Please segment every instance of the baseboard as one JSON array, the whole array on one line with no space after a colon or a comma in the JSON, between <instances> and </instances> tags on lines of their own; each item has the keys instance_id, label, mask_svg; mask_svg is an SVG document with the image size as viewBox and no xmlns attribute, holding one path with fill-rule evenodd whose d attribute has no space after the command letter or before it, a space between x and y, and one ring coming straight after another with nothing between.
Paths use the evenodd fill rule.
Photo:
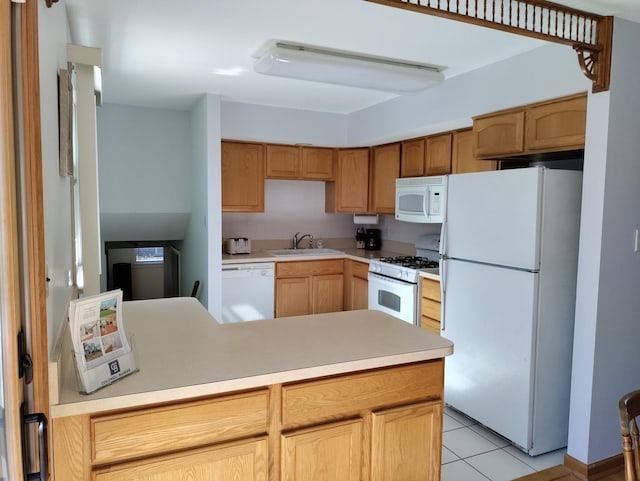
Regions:
<instances>
[{"instance_id":1,"label":"baseboard","mask_svg":"<svg viewBox=\"0 0 640 481\"><path fill-rule=\"evenodd\" d=\"M621 453L608 458L604 459L588 465L581 462L566 453L564 459L564 466L568 468L576 477L586 481L595 481L614 473L621 472L624 470L624 461Z\"/></svg>"}]
</instances>

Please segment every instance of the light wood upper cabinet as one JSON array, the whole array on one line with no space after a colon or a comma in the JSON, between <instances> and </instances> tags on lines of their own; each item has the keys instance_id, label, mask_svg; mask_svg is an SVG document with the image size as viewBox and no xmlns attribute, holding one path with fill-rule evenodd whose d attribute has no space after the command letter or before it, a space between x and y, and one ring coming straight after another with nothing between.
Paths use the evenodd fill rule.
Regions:
<instances>
[{"instance_id":1,"label":"light wood upper cabinet","mask_svg":"<svg viewBox=\"0 0 640 481\"><path fill-rule=\"evenodd\" d=\"M475 117L473 126L474 138L474 152L478 158L499 158L517 154L524 154L583 149L586 123L587 94L578 94L569 96Z\"/></svg>"},{"instance_id":2,"label":"light wood upper cabinet","mask_svg":"<svg viewBox=\"0 0 640 481\"><path fill-rule=\"evenodd\" d=\"M454 132L452 142L452 173L464 173L496 170L497 162L492 160L480 160L475 157L473 150L473 133L471 129Z\"/></svg>"},{"instance_id":3,"label":"light wood upper cabinet","mask_svg":"<svg viewBox=\"0 0 640 481\"><path fill-rule=\"evenodd\" d=\"M221 141L221 172L222 212L264 212L264 146L260 144L228 141Z\"/></svg>"},{"instance_id":4,"label":"light wood upper cabinet","mask_svg":"<svg viewBox=\"0 0 640 481\"><path fill-rule=\"evenodd\" d=\"M344 261L340 259L329 260L278 262L276 266L275 297L275 309L276 317L280 317L342 311L344 302Z\"/></svg>"},{"instance_id":5,"label":"light wood upper cabinet","mask_svg":"<svg viewBox=\"0 0 640 481\"><path fill-rule=\"evenodd\" d=\"M474 119L473 129L474 135L474 152L477 157L496 155L503 155L521 153L524 151L524 112L520 111L488 116Z\"/></svg>"},{"instance_id":6,"label":"light wood upper cabinet","mask_svg":"<svg viewBox=\"0 0 640 481\"><path fill-rule=\"evenodd\" d=\"M358 148L354 149L342 149L338 150L336 182L327 182L325 196L325 211L330 212L365 213L369 212L369 148Z\"/></svg>"},{"instance_id":7,"label":"light wood upper cabinet","mask_svg":"<svg viewBox=\"0 0 640 481\"><path fill-rule=\"evenodd\" d=\"M312 180L332 180L334 177L334 155L335 149L330 148L290 145L266 144L266 178L273 179Z\"/></svg>"},{"instance_id":8,"label":"light wood upper cabinet","mask_svg":"<svg viewBox=\"0 0 640 481\"><path fill-rule=\"evenodd\" d=\"M266 144L266 178L277 179L285 179L298 178L300 174L299 146L285 145Z\"/></svg>"},{"instance_id":9,"label":"light wood upper cabinet","mask_svg":"<svg viewBox=\"0 0 640 481\"><path fill-rule=\"evenodd\" d=\"M303 146L301 149L301 176L303 179L318 180L330 180L334 178L334 167L335 149L329 148Z\"/></svg>"},{"instance_id":10,"label":"light wood upper cabinet","mask_svg":"<svg viewBox=\"0 0 640 481\"><path fill-rule=\"evenodd\" d=\"M551 103L536 105L527 110L525 119L526 133L525 144L529 150L552 149L579 149L584 148L585 138L587 99L585 94L578 97Z\"/></svg>"},{"instance_id":11,"label":"light wood upper cabinet","mask_svg":"<svg viewBox=\"0 0 640 481\"><path fill-rule=\"evenodd\" d=\"M426 138L425 155L425 172L427 176L449 174L451 170L452 140L452 133L434 135Z\"/></svg>"},{"instance_id":12,"label":"light wood upper cabinet","mask_svg":"<svg viewBox=\"0 0 640 481\"><path fill-rule=\"evenodd\" d=\"M395 180L398 178L400 169L400 156L401 148L399 143L394 143L380 146L377 146L372 149L371 211L378 214L395 214Z\"/></svg>"},{"instance_id":13,"label":"light wood upper cabinet","mask_svg":"<svg viewBox=\"0 0 640 481\"><path fill-rule=\"evenodd\" d=\"M401 144L401 168L400 177L416 177L425 175L425 139L423 138L404 141Z\"/></svg>"}]
</instances>

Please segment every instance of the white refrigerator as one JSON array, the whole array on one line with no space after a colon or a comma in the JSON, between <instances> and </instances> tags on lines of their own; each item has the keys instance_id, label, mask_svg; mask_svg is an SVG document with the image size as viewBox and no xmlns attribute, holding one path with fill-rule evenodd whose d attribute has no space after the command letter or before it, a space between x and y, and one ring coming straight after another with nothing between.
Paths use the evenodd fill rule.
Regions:
<instances>
[{"instance_id":1,"label":"white refrigerator","mask_svg":"<svg viewBox=\"0 0 640 481\"><path fill-rule=\"evenodd\" d=\"M454 342L454 354L445 361L445 402L503 436L532 456L565 447L567 443L570 377L572 352L582 172L533 167L529 168L454 175L448 177L445 218L441 236L442 335Z\"/></svg>"}]
</instances>

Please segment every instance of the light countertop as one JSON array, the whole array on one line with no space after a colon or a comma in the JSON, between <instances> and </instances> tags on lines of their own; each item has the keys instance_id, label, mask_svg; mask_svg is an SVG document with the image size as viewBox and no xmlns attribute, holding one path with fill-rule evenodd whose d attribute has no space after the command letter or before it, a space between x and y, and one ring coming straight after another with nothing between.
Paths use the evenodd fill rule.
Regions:
<instances>
[{"instance_id":1,"label":"light countertop","mask_svg":"<svg viewBox=\"0 0 640 481\"><path fill-rule=\"evenodd\" d=\"M131 341L139 371L89 395L79 394L68 339L61 349L60 361L50 367L51 417L59 417L124 408L260 387L273 384L439 358L453 353L453 344L446 339L378 311L360 310L228 324L218 324L194 297L123 302L124 329Z\"/></svg>"},{"instance_id":2,"label":"light countertop","mask_svg":"<svg viewBox=\"0 0 640 481\"><path fill-rule=\"evenodd\" d=\"M350 248L352 249L335 249L342 252L342 254L314 255L304 255L274 256L265 250L255 251L250 254L222 254L222 265L241 263L271 262L303 261L335 259L348 259L368 263L373 259L378 259L381 257L392 257L402 255L397 252L385 250L369 251L370 250ZM428 272L420 272L420 276L426 278L440 281L439 274Z\"/></svg>"},{"instance_id":3,"label":"light countertop","mask_svg":"<svg viewBox=\"0 0 640 481\"><path fill-rule=\"evenodd\" d=\"M370 250L351 248L335 248L343 254L307 255L303 254L299 255L274 256L266 250L255 251L250 254L222 254L222 264L257 262L281 262L307 260L339 259L344 258L368 263L372 259L377 259L381 257L390 257L400 255L398 252L387 250ZM304 249L299 250L304 251Z\"/></svg>"}]
</instances>

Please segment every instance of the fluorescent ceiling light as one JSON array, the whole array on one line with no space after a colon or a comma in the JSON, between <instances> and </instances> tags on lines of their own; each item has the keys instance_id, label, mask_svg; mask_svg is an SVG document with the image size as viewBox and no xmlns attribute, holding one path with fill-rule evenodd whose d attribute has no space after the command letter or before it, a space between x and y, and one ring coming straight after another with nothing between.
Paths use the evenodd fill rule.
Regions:
<instances>
[{"instance_id":1,"label":"fluorescent ceiling light","mask_svg":"<svg viewBox=\"0 0 640 481\"><path fill-rule=\"evenodd\" d=\"M324 49L323 48L277 42L259 56L254 65L254 70L259 73L313 81L400 93L419 91L442 82L444 77L437 67L351 53Z\"/></svg>"}]
</instances>

